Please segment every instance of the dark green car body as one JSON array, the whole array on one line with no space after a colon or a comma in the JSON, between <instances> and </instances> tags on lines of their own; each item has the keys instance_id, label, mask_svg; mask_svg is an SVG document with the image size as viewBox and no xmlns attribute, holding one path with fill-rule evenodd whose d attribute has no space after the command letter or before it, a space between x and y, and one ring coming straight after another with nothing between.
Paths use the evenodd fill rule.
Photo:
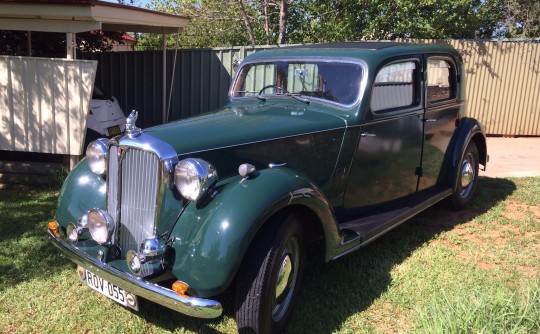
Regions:
<instances>
[{"instance_id":1,"label":"dark green car body","mask_svg":"<svg viewBox=\"0 0 540 334\"><path fill-rule=\"evenodd\" d=\"M150 206L154 213L155 234L166 240L167 251L146 277L139 273L140 280L159 283L162 277L172 278L189 284L188 295L194 298L211 298L223 292L234 280L253 241L274 216L292 212L300 218L306 234L320 236L324 241L326 262L360 247L442 199L462 196L463 203L469 200L469 186L475 187L479 164L485 166L487 162L485 135L481 124L465 115L464 76L461 56L449 46L389 43L347 43L342 44L301 46L257 52L243 61L233 81L228 105L216 112L143 130L141 135L130 138L127 134L112 140L119 153L131 149L145 150L159 156L160 152L140 144L165 143L169 152L174 151L172 160L163 159L163 188L157 191L158 200ZM62 234L70 223L76 224L82 215L95 208L107 210L110 193L109 176L97 175L90 170L85 159L70 174L62 188L58 204L57 219ZM181 161L188 158L201 159L213 165L220 177L206 195L195 201L183 199L174 185L170 161ZM238 87L242 75L247 76L250 69L265 63L266 69L279 63L303 81L309 75L316 77L310 83L311 93L297 91L285 93L286 87L271 87L273 94L241 92ZM101 251L100 269L104 271L130 273L123 250L116 251L114 242L99 245L87 231L82 231L76 243L62 242L49 231L55 244L73 258L73 253L83 253L74 262L95 268L97 264L85 262ZM346 64L337 68L359 77L355 84L348 85L349 77L330 78L331 73L323 72L326 64ZM253 84L258 92L270 80L273 85L293 87L290 81L283 79L279 71L276 75ZM464 164L464 155L471 142L476 148L478 160ZM248 176L239 176L238 167L243 164L252 165L256 170ZM356 94L350 97L334 92L340 85ZM140 180L139 191L144 192L148 181ZM334 91L330 98L330 89L323 92L330 83ZM386 97L407 94L404 98ZM473 176L466 168L475 168ZM127 177L128 167L121 172Z\"/></svg>"}]
</instances>

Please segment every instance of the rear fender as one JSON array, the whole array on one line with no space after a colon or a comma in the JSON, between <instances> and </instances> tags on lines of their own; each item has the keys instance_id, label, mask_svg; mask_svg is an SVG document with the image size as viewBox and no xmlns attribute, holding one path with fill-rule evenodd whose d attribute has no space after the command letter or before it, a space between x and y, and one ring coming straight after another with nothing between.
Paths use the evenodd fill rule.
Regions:
<instances>
[{"instance_id":1,"label":"rear fender","mask_svg":"<svg viewBox=\"0 0 540 334\"><path fill-rule=\"evenodd\" d=\"M237 176L221 181L215 186L219 193L205 203L197 203L191 202L181 215L172 231L170 239L175 252L172 272L180 280L189 284L199 297L216 295L224 290L230 283L234 277L250 244L262 226L273 215L282 209L303 206L311 210L318 218L322 225L323 232L327 243L339 244L340 240L332 210L327 201L314 184L287 167L261 170L247 180ZM306 223L318 224L315 220Z\"/></svg>"},{"instance_id":2,"label":"rear fender","mask_svg":"<svg viewBox=\"0 0 540 334\"><path fill-rule=\"evenodd\" d=\"M465 117L458 120L458 125L454 133L445 158L446 162L445 166L450 166L446 173L444 173L446 181L445 183L454 188L457 183L457 171L459 168L459 164L466 148L471 141L473 141L478 149L480 164L484 166L483 170L485 170L488 162L487 147L484 127L476 119Z\"/></svg>"}]
</instances>

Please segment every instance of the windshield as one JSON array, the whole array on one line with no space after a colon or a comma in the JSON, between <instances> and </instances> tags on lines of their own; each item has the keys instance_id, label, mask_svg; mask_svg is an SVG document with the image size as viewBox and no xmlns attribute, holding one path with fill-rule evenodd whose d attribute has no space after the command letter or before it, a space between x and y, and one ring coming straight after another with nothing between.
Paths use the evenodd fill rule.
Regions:
<instances>
[{"instance_id":1,"label":"windshield","mask_svg":"<svg viewBox=\"0 0 540 334\"><path fill-rule=\"evenodd\" d=\"M362 68L359 64L342 62L302 61L280 61L273 62L250 63L242 67L233 86L232 93L233 98L241 97L283 95L287 93L308 98L312 97L345 105L352 105L357 101L360 90L360 85L362 77Z\"/></svg>"}]
</instances>

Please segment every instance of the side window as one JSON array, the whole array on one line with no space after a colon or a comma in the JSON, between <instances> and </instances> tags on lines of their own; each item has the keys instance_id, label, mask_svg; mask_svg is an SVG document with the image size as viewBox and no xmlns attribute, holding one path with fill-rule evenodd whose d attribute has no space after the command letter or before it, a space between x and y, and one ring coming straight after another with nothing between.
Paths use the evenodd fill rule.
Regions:
<instances>
[{"instance_id":1,"label":"side window","mask_svg":"<svg viewBox=\"0 0 540 334\"><path fill-rule=\"evenodd\" d=\"M428 59L427 66L428 79L427 82L427 98L428 102L440 101L450 99L455 97L455 71L449 61L441 59Z\"/></svg>"},{"instance_id":2,"label":"side window","mask_svg":"<svg viewBox=\"0 0 540 334\"><path fill-rule=\"evenodd\" d=\"M417 85L418 79L416 74L418 66L417 61L404 61L392 63L385 66L378 72L374 84L370 103L372 112L382 112L391 110L397 108L413 106L418 104L417 93Z\"/></svg>"}]
</instances>

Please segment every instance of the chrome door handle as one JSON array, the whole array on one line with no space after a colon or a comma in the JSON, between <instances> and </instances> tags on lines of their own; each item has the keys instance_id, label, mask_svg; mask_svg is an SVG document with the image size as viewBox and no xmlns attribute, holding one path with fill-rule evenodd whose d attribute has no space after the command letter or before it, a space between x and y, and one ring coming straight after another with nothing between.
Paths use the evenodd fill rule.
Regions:
<instances>
[{"instance_id":1,"label":"chrome door handle","mask_svg":"<svg viewBox=\"0 0 540 334\"><path fill-rule=\"evenodd\" d=\"M438 120L436 119L424 119L425 122L435 122Z\"/></svg>"},{"instance_id":2,"label":"chrome door handle","mask_svg":"<svg viewBox=\"0 0 540 334\"><path fill-rule=\"evenodd\" d=\"M361 133L361 137L374 137L377 135L373 133L362 132L364 133Z\"/></svg>"}]
</instances>

